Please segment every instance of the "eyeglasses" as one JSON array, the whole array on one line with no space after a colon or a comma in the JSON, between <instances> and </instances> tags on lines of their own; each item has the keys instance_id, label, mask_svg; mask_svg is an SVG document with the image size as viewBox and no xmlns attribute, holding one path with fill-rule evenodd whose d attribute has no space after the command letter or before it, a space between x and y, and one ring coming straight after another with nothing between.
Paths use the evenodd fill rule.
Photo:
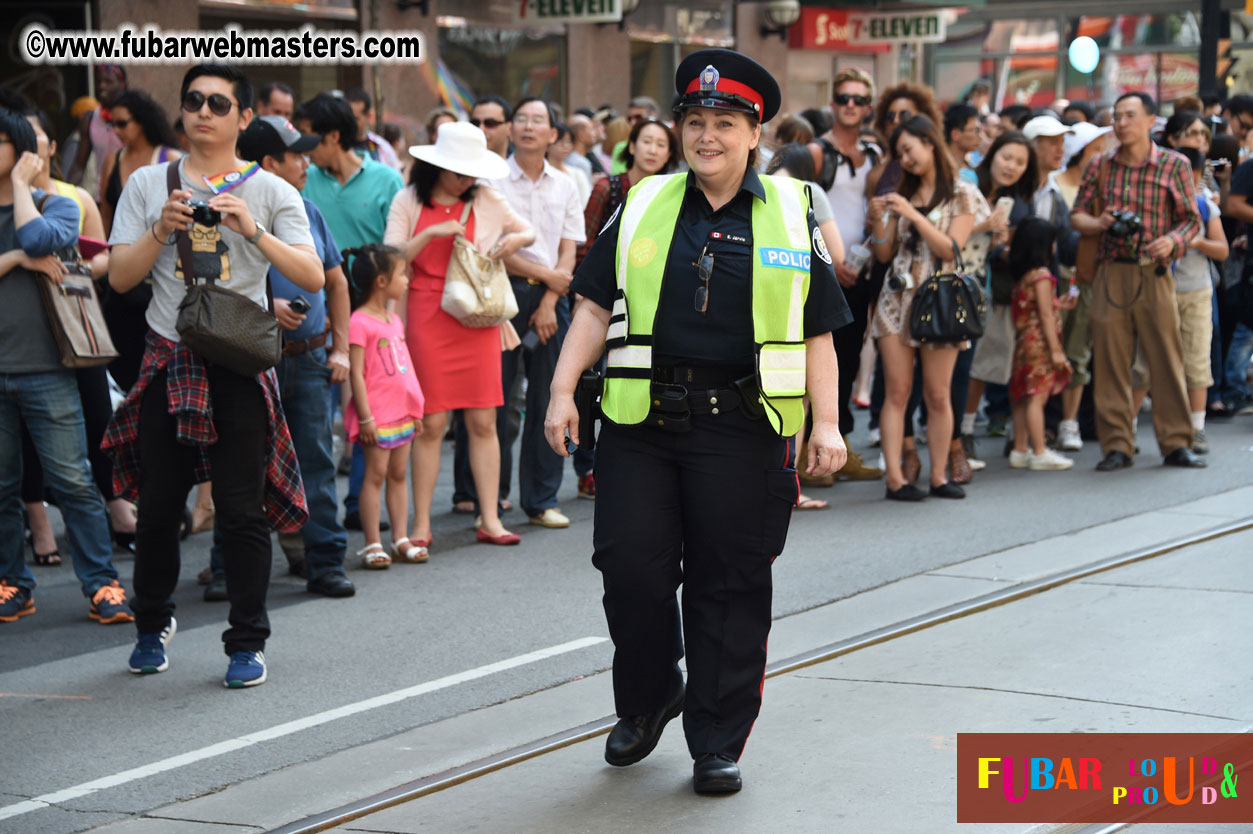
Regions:
<instances>
[{"instance_id":1,"label":"eyeglasses","mask_svg":"<svg viewBox=\"0 0 1253 834\"><path fill-rule=\"evenodd\" d=\"M1186 138L1200 138L1202 137L1208 140L1211 135L1209 130L1204 128L1194 128L1182 132L1182 136Z\"/></svg>"},{"instance_id":2,"label":"eyeglasses","mask_svg":"<svg viewBox=\"0 0 1253 834\"><path fill-rule=\"evenodd\" d=\"M907 109L901 109L903 110L889 111L887 114L887 120L890 122L903 122L915 115L914 112Z\"/></svg>"},{"instance_id":3,"label":"eyeglasses","mask_svg":"<svg viewBox=\"0 0 1253 834\"><path fill-rule=\"evenodd\" d=\"M697 267L698 275L702 285L695 290L695 311L703 315L707 312L708 302L709 284L712 274L714 255L708 252L707 244L697 261L693 265Z\"/></svg>"},{"instance_id":4,"label":"eyeglasses","mask_svg":"<svg viewBox=\"0 0 1253 834\"><path fill-rule=\"evenodd\" d=\"M191 113L198 113L207 101L211 112L218 116L226 116L235 104L231 99L224 95L217 93L206 96L199 91L189 91L184 97L182 103L182 110Z\"/></svg>"},{"instance_id":5,"label":"eyeglasses","mask_svg":"<svg viewBox=\"0 0 1253 834\"><path fill-rule=\"evenodd\" d=\"M834 96L834 102L841 106L847 106L850 102L862 107L869 105L872 100L869 96L846 94L842 93Z\"/></svg>"},{"instance_id":6,"label":"eyeglasses","mask_svg":"<svg viewBox=\"0 0 1253 834\"><path fill-rule=\"evenodd\" d=\"M131 119L113 119L111 122L112 127L115 129L123 129L127 127L132 121Z\"/></svg>"},{"instance_id":7,"label":"eyeglasses","mask_svg":"<svg viewBox=\"0 0 1253 834\"><path fill-rule=\"evenodd\" d=\"M537 116L533 117L522 116L513 118L513 124L524 127L526 126L547 127L551 124L547 116L541 117Z\"/></svg>"},{"instance_id":8,"label":"eyeglasses","mask_svg":"<svg viewBox=\"0 0 1253 834\"><path fill-rule=\"evenodd\" d=\"M505 121L492 118L479 119L475 118L469 119L469 123L476 127L485 127L489 129L496 129L507 123Z\"/></svg>"}]
</instances>

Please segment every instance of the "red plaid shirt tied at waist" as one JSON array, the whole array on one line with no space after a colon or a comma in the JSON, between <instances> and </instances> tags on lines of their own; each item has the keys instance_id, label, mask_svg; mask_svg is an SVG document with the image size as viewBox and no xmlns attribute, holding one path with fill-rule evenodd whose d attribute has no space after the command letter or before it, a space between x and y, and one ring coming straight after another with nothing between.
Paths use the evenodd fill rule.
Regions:
<instances>
[{"instance_id":1,"label":"red plaid shirt tied at waist","mask_svg":"<svg viewBox=\"0 0 1253 834\"><path fill-rule=\"evenodd\" d=\"M168 412L175 415L177 442L198 447L195 481L202 482L212 480L208 448L218 440L214 425L208 380L203 359L183 345L164 338L150 330L138 380L114 415L106 431L101 447L114 460L113 485L116 496L132 501L137 500L140 468L139 419L143 394L160 370L167 369ZM280 532L297 532L308 521L308 510L292 441L282 409L275 372L269 370L256 377L264 393L268 421L267 446L270 451L266 462L265 511L271 527Z\"/></svg>"},{"instance_id":2,"label":"red plaid shirt tied at waist","mask_svg":"<svg viewBox=\"0 0 1253 834\"><path fill-rule=\"evenodd\" d=\"M1139 215L1143 222L1144 234L1118 239L1106 233L1101 234L1097 261L1108 262L1117 258L1138 259L1145 257L1143 250L1151 241L1168 234L1175 243L1172 260L1186 255L1188 244L1202 228L1190 164L1182 155L1152 144L1148 158L1140 165L1128 165L1119 159L1117 149L1092 159L1084 173L1073 209L1098 216L1093 210L1093 201L1099 190L1105 210L1125 210ZM1104 180L1098 183L1102 160L1106 160Z\"/></svg>"}]
</instances>

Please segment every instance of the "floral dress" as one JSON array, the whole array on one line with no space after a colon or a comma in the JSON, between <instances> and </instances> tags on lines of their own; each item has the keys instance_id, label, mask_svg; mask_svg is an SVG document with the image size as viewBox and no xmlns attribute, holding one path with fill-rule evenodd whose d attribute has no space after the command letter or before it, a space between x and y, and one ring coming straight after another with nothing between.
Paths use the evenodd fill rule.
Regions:
<instances>
[{"instance_id":1,"label":"floral dress","mask_svg":"<svg viewBox=\"0 0 1253 834\"><path fill-rule=\"evenodd\" d=\"M969 341L958 344L921 344L909 336L909 314L914 294L921 283L943 265L937 262L928 245L908 219L903 217L898 220L896 253L890 267L890 272L899 275L909 274L913 279L913 287L899 292L893 292L885 285L877 302L872 323L872 337L897 336L912 347L945 348L957 347L964 350L969 347ZM953 198L933 209L927 216L936 228L947 234L953 217L970 214L974 216L976 225L986 218L990 212L986 201L977 188L963 181L957 181Z\"/></svg>"},{"instance_id":2,"label":"floral dress","mask_svg":"<svg viewBox=\"0 0 1253 834\"><path fill-rule=\"evenodd\" d=\"M1034 394L1045 393L1051 395L1059 393L1067 387L1071 374L1066 368L1058 368L1053 365L1048 342L1045 336L1037 302L1035 284L1039 281L1049 280L1056 287L1057 278L1046 271L1033 271L1026 274L1015 286L1012 301L1013 317L1016 334L1012 375L1009 383L1011 400L1015 401ZM1059 316L1053 315L1059 344L1061 344L1061 325Z\"/></svg>"}]
</instances>

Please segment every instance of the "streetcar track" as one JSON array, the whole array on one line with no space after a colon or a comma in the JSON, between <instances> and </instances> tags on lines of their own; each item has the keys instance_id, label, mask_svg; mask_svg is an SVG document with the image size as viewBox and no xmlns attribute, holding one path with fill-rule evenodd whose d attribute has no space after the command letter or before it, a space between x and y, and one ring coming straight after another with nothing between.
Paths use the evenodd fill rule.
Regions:
<instances>
[{"instance_id":1,"label":"streetcar track","mask_svg":"<svg viewBox=\"0 0 1253 834\"><path fill-rule=\"evenodd\" d=\"M1063 570L998 589L770 663L764 677L776 677L1019 600L1097 574L1253 529L1253 516ZM316 834L441 791L607 733L618 719L610 715L395 787L266 831L265 834ZM1091 824L1033 828L1033 834L1111 834L1131 827L1134 823Z\"/></svg>"}]
</instances>

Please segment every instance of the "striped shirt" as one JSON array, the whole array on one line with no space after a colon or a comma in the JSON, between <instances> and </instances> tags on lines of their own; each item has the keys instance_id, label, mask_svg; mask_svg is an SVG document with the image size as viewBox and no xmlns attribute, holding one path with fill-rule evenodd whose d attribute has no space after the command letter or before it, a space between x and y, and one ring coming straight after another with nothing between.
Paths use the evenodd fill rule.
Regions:
<instances>
[{"instance_id":1,"label":"striped shirt","mask_svg":"<svg viewBox=\"0 0 1253 834\"><path fill-rule=\"evenodd\" d=\"M1187 252L1187 244L1201 229L1190 166L1185 157L1151 143L1148 159L1137 165L1128 165L1120 160L1116 149L1092 160L1085 171L1072 212L1082 211L1097 216L1093 204L1099 186L1104 209L1131 211L1140 216L1144 226L1144 234L1118 239L1106 233L1102 233L1097 260L1105 262L1118 258L1143 258L1146 245L1167 234L1174 242L1171 259L1178 258ZM1104 180L1099 183L1102 160L1106 168Z\"/></svg>"}]
</instances>

